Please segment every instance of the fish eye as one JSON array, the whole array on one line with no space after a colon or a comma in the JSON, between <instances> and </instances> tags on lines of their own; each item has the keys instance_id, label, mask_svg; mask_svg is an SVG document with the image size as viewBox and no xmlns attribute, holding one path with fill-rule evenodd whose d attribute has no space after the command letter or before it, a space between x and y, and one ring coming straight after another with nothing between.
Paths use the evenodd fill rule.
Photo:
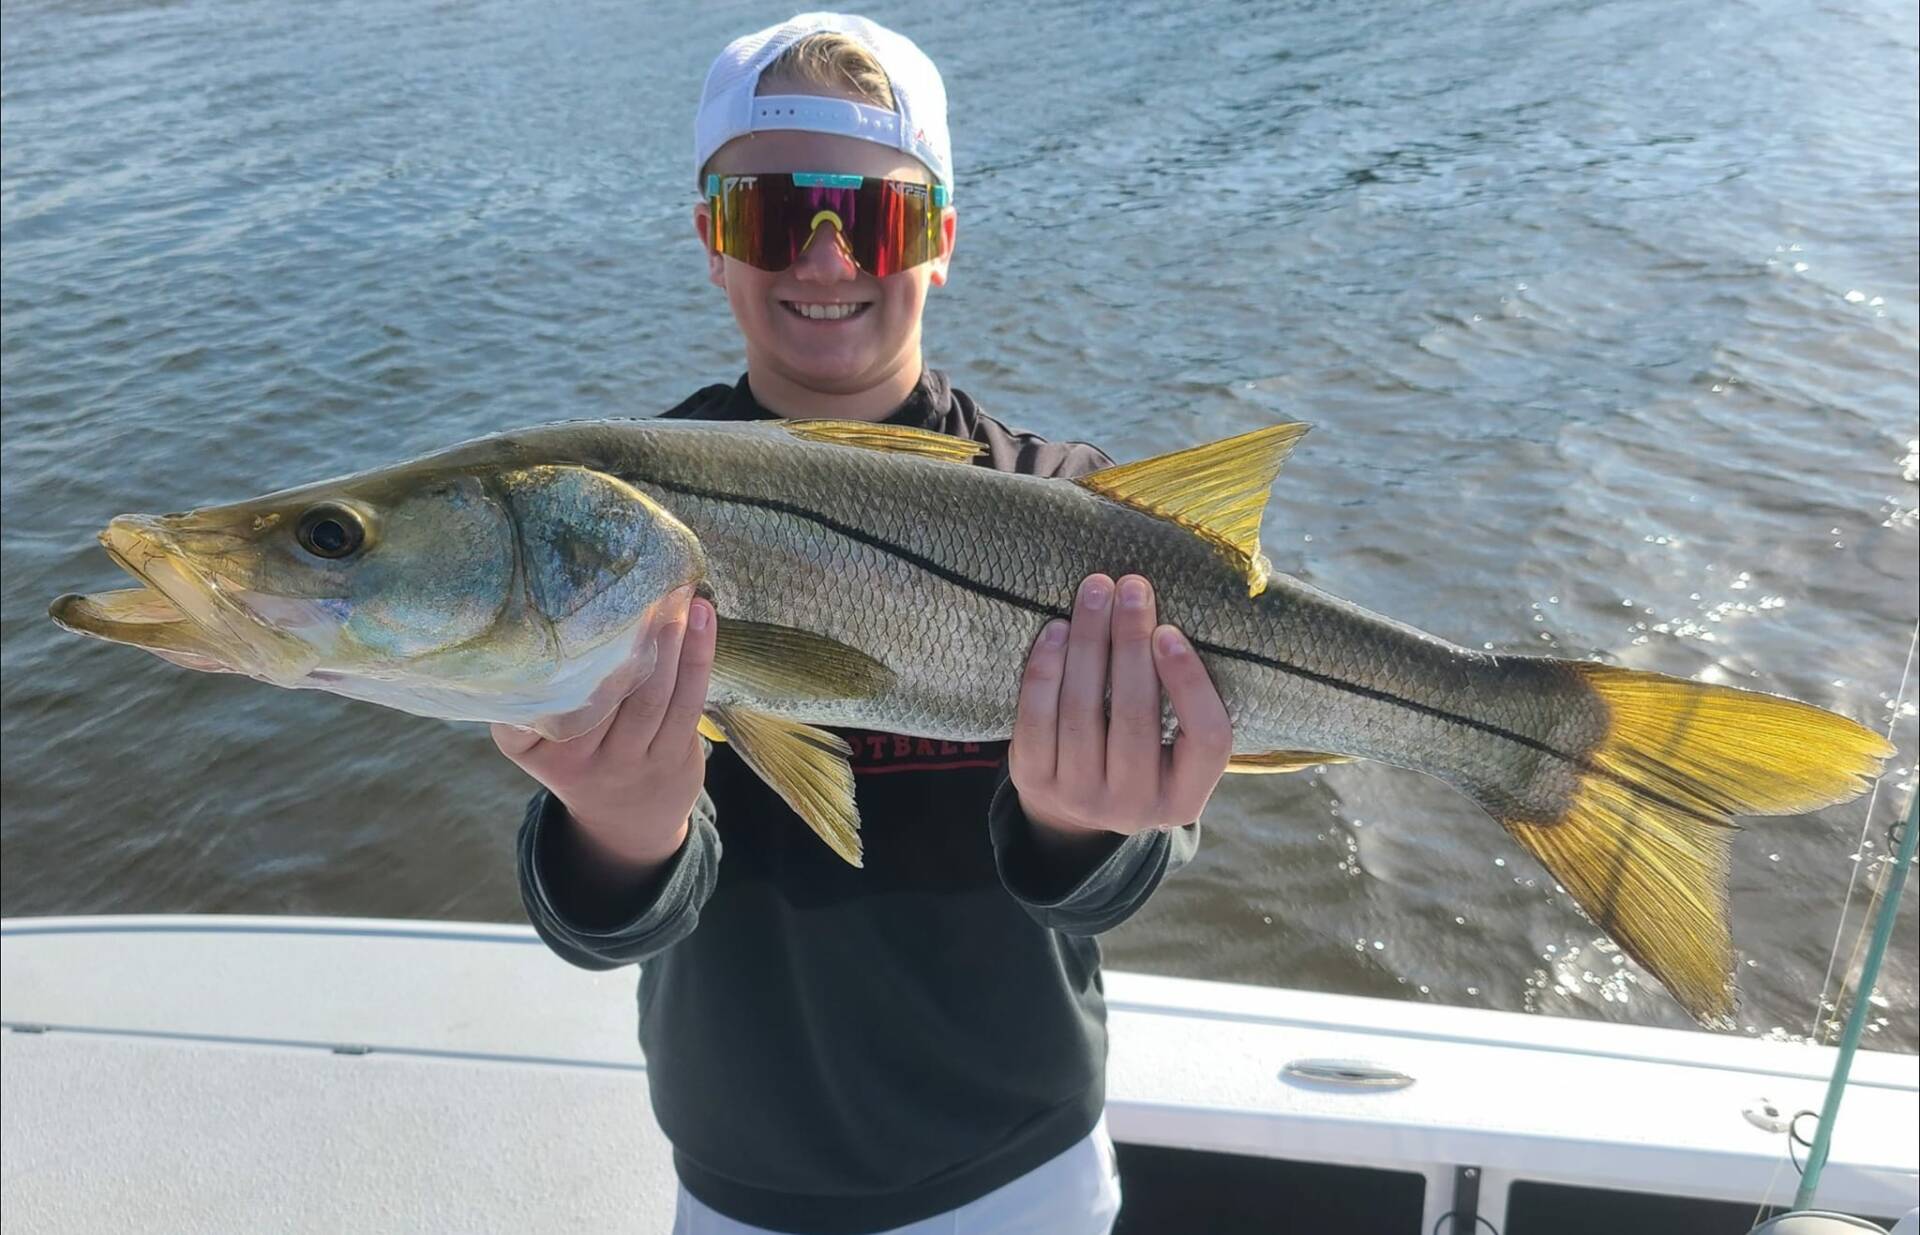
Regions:
<instances>
[{"instance_id":1,"label":"fish eye","mask_svg":"<svg viewBox=\"0 0 1920 1235\"><path fill-rule=\"evenodd\" d=\"M358 515L343 506L324 504L309 509L302 517L296 531L296 538L303 548L316 556L326 559L342 559L355 553L365 541L365 529Z\"/></svg>"}]
</instances>

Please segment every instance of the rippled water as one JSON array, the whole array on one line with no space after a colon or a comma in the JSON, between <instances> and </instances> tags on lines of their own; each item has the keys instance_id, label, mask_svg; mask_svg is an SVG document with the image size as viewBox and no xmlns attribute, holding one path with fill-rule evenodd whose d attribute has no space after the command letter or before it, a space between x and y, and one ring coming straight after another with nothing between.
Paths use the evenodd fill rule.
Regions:
<instances>
[{"instance_id":1,"label":"rippled water","mask_svg":"<svg viewBox=\"0 0 1920 1235\"><path fill-rule=\"evenodd\" d=\"M960 259L929 313L930 358L1003 418L1133 457L1291 416L1318 424L1275 493L1265 537L1275 563L1339 594L1474 646L1583 655L1797 695L1895 733L1900 749L1860 850L1865 800L1800 819L1753 820L1736 850L1734 909L1747 1033L1807 1031L1855 868L1872 866L1913 786L1915 683L1900 681L1916 615L1917 15L1912 0L1814 8L1794 0L1530 0L1111 6L1032 2L871 11L916 36L948 73L961 182ZM705 62L729 36L787 15L764 5L265 4L259 0L93 3L5 0L0 89L0 402L3 406L4 911L8 914L157 911L359 914L518 920L510 841L528 785L479 731L198 674L56 632L43 613L55 593L115 584L90 535L110 514L231 499L519 424L656 411L742 364L731 321L691 235L687 131ZM1484 816L1436 782L1382 767L1228 781L1198 860L1109 942L1114 963L1164 972L1661 1024L1686 1024ZM1913 886L1872 1041L1916 1048Z\"/></svg>"}]
</instances>

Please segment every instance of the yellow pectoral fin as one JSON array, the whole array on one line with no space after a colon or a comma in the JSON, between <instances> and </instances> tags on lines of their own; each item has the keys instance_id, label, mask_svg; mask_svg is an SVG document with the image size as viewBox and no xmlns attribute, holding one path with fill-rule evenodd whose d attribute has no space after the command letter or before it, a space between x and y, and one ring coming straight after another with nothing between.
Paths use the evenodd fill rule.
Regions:
<instances>
[{"instance_id":1,"label":"yellow pectoral fin","mask_svg":"<svg viewBox=\"0 0 1920 1235\"><path fill-rule=\"evenodd\" d=\"M737 707L717 706L711 710L732 749L843 859L857 868L862 865L858 812L854 800L854 780L847 759L852 750L841 738L818 729L773 715Z\"/></svg>"},{"instance_id":2,"label":"yellow pectoral fin","mask_svg":"<svg viewBox=\"0 0 1920 1235\"><path fill-rule=\"evenodd\" d=\"M1250 596L1263 592L1271 566L1259 549L1259 530L1269 491L1285 459L1311 426L1301 423L1284 423L1162 456L1107 468L1078 479L1075 483L1108 498L1182 525L1216 546L1246 574Z\"/></svg>"},{"instance_id":3,"label":"yellow pectoral fin","mask_svg":"<svg viewBox=\"0 0 1920 1235\"><path fill-rule=\"evenodd\" d=\"M1241 774L1275 774L1296 772L1325 764L1351 762L1353 757L1318 752L1282 750L1235 756L1229 760L1225 772Z\"/></svg>"},{"instance_id":4,"label":"yellow pectoral fin","mask_svg":"<svg viewBox=\"0 0 1920 1235\"><path fill-rule=\"evenodd\" d=\"M698 721L698 732L705 738L712 742L724 744L727 740L725 734L709 716L703 714Z\"/></svg>"},{"instance_id":5,"label":"yellow pectoral fin","mask_svg":"<svg viewBox=\"0 0 1920 1235\"><path fill-rule=\"evenodd\" d=\"M780 423L780 428L802 439L964 463L984 452L986 446L973 441L921 429L842 420L794 420Z\"/></svg>"},{"instance_id":6,"label":"yellow pectoral fin","mask_svg":"<svg viewBox=\"0 0 1920 1235\"><path fill-rule=\"evenodd\" d=\"M759 700L834 700L874 697L889 688L897 678L890 669L860 650L827 637L797 628L725 618L718 624L713 675L721 684L738 687L744 694Z\"/></svg>"}]
</instances>

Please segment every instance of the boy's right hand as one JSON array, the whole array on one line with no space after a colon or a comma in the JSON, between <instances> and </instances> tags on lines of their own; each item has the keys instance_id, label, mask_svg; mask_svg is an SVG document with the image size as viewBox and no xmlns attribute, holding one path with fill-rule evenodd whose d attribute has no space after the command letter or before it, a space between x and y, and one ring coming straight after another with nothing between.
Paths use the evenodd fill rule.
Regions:
<instances>
[{"instance_id":1,"label":"boy's right hand","mask_svg":"<svg viewBox=\"0 0 1920 1235\"><path fill-rule=\"evenodd\" d=\"M660 608L655 667L606 720L577 738L558 743L516 726L496 724L490 730L499 750L562 801L592 856L607 865L602 874L642 877L672 857L686 840L690 815L703 786L705 749L697 728L706 700L714 654L716 622L712 605L684 588Z\"/></svg>"}]
</instances>

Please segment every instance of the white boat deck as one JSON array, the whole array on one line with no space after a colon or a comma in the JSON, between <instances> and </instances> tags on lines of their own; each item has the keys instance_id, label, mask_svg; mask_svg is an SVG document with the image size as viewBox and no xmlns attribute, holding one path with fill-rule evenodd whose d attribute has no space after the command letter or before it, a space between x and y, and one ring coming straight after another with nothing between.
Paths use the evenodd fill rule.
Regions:
<instances>
[{"instance_id":1,"label":"white boat deck","mask_svg":"<svg viewBox=\"0 0 1920 1235\"><path fill-rule=\"evenodd\" d=\"M646 1066L635 1043L634 970L589 974L558 961L525 927L331 919L118 917L5 920L0 930L0 1194L7 1232L324 1231L665 1231L674 1192L666 1145L648 1110ZM1454 1165L1482 1168L1481 1213L1500 1226L1508 1181L1518 1178L1738 1200L1789 1200L1795 1180L1782 1137L1753 1127L1741 1112L1763 1097L1785 1113L1820 1106L1833 1050L1710 1035L1109 972L1112 1039L1109 1116L1116 1138L1126 1142L1409 1170L1428 1176L1426 1230L1450 1205ZM1920 1189L1920 1059L1868 1051L1857 1059L1820 1203L1866 1213L1904 1214ZM1357 1090L1288 1081L1282 1065L1306 1057L1370 1060L1416 1078L1400 1090Z\"/></svg>"}]
</instances>

